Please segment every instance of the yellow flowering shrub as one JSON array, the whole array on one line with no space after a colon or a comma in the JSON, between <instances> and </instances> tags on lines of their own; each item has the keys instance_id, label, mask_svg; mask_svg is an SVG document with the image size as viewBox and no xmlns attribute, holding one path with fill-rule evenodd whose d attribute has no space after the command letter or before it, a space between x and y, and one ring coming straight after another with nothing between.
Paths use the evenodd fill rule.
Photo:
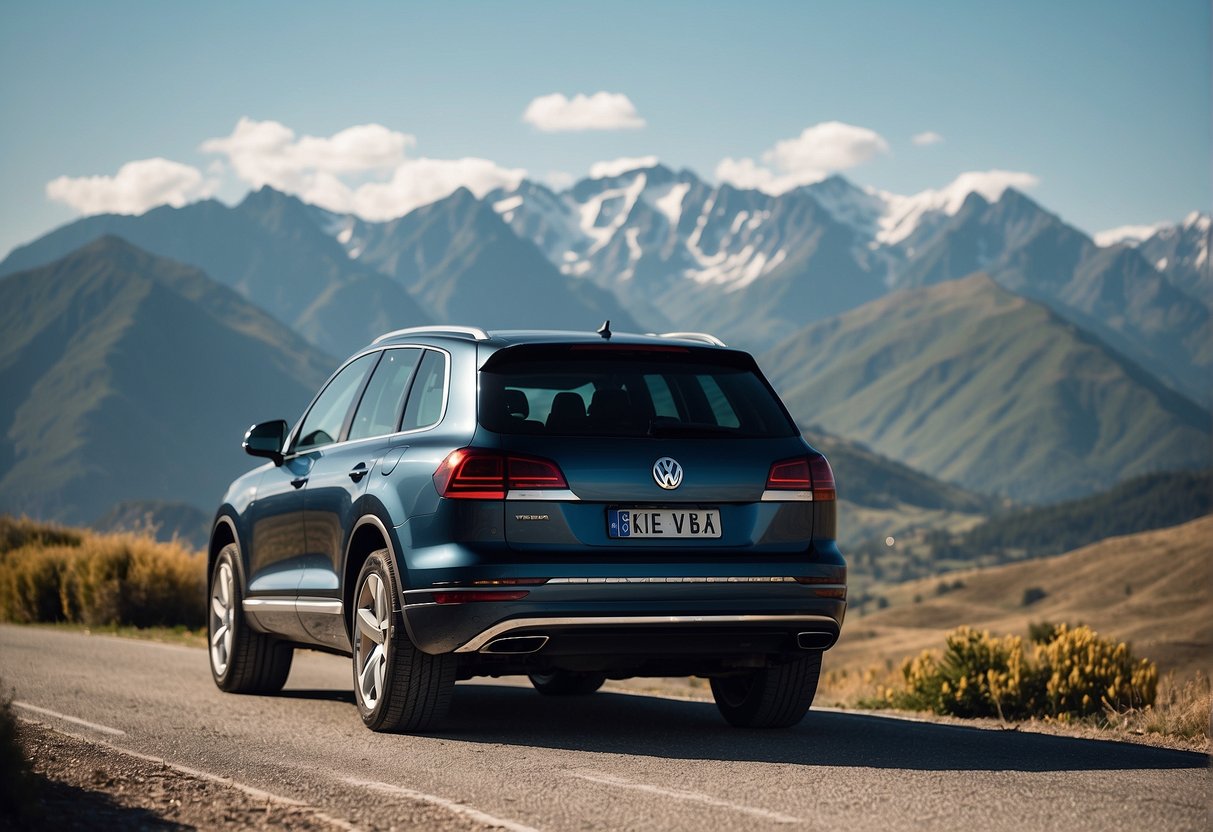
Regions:
<instances>
[{"instance_id":1,"label":"yellow flowering shrub","mask_svg":"<svg viewBox=\"0 0 1213 832\"><path fill-rule=\"evenodd\" d=\"M948 634L942 656L930 650L906 660L902 666L903 686L878 688L878 700L894 707L964 717L997 717L1014 720L1036 716L1063 719L1127 707L1140 707L1153 703L1157 688L1157 669L1151 661L1134 659L1127 644L1104 640L1088 627L1071 628L1060 624L1045 643L1031 645L1030 653L1018 636L993 637L989 632L963 627Z\"/></svg>"}]
</instances>

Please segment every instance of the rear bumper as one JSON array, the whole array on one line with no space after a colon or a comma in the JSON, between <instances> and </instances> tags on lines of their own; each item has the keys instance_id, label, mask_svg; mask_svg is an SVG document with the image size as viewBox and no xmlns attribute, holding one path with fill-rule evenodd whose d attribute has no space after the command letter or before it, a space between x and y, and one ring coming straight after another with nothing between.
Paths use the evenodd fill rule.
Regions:
<instances>
[{"instance_id":1,"label":"rear bumper","mask_svg":"<svg viewBox=\"0 0 1213 832\"><path fill-rule=\"evenodd\" d=\"M811 643L814 649L828 649L837 639L845 614L845 567L832 578L824 574L808 585L789 577L741 576L691 579L635 578L602 579L601 583L567 581L524 588L528 595L520 600L434 604L432 590L406 592L404 619L410 638L424 653L457 653L468 657L492 655L499 640L528 636L547 637L534 655L591 655L664 656L694 653L703 655L768 654L797 652ZM816 639L797 639L802 634L815 634Z\"/></svg>"}]
</instances>

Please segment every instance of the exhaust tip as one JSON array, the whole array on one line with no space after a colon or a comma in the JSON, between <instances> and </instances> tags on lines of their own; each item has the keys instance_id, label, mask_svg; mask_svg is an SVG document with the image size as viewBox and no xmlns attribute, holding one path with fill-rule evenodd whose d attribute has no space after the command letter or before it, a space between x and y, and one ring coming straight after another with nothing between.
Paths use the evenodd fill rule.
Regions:
<instances>
[{"instance_id":1,"label":"exhaust tip","mask_svg":"<svg viewBox=\"0 0 1213 832\"><path fill-rule=\"evenodd\" d=\"M798 647L805 650L824 650L830 648L836 642L836 635L831 632L817 631L819 632L804 632L798 633L796 638Z\"/></svg>"},{"instance_id":2,"label":"exhaust tip","mask_svg":"<svg viewBox=\"0 0 1213 832\"><path fill-rule=\"evenodd\" d=\"M480 653L503 655L517 655L535 653L544 647L550 639L545 635L531 635L499 638L492 641L481 648Z\"/></svg>"}]
</instances>

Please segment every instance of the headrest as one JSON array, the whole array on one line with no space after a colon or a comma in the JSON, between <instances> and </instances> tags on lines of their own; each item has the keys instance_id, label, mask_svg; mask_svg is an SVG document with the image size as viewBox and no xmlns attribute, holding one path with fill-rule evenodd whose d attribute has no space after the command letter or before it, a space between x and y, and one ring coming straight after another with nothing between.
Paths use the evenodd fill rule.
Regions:
<instances>
[{"instance_id":1,"label":"headrest","mask_svg":"<svg viewBox=\"0 0 1213 832\"><path fill-rule=\"evenodd\" d=\"M504 410L506 415L513 417L525 419L529 416L530 411L529 406L529 402L526 395L523 391L515 389L506 389L504 392Z\"/></svg>"}]
</instances>

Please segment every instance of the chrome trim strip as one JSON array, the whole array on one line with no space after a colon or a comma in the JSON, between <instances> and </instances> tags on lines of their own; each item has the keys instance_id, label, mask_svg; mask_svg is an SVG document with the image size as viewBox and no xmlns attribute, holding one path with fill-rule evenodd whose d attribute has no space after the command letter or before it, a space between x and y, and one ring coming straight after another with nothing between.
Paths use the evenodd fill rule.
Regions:
<instances>
[{"instance_id":1,"label":"chrome trim strip","mask_svg":"<svg viewBox=\"0 0 1213 832\"><path fill-rule=\"evenodd\" d=\"M778 502L813 501L813 491L768 490L767 490L761 496L761 501L774 502Z\"/></svg>"},{"instance_id":2,"label":"chrome trim strip","mask_svg":"<svg viewBox=\"0 0 1213 832\"><path fill-rule=\"evenodd\" d=\"M292 598L249 598L242 601L242 607L245 612L276 612L295 611L296 600Z\"/></svg>"},{"instance_id":3,"label":"chrome trim strip","mask_svg":"<svg viewBox=\"0 0 1213 832\"><path fill-rule=\"evenodd\" d=\"M506 500L553 501L580 501L580 497L570 490L554 490L511 490L505 495Z\"/></svg>"},{"instance_id":4,"label":"chrome trim strip","mask_svg":"<svg viewBox=\"0 0 1213 832\"><path fill-rule=\"evenodd\" d=\"M810 624L827 624L833 629L837 629L837 624L830 616L818 615L680 615L657 616L611 616L528 618L513 619L498 623L477 635L453 652L460 653L476 652L488 642L504 633L526 628L545 627L648 626L740 623L751 624L772 623L793 625Z\"/></svg>"},{"instance_id":5,"label":"chrome trim strip","mask_svg":"<svg viewBox=\"0 0 1213 832\"><path fill-rule=\"evenodd\" d=\"M343 611L343 605L341 601L333 599L317 598L262 597L243 599L242 608L247 612L281 612L292 611L341 615Z\"/></svg>"},{"instance_id":6,"label":"chrome trim strip","mask_svg":"<svg viewBox=\"0 0 1213 832\"><path fill-rule=\"evenodd\" d=\"M295 603L297 611L303 613L303 612L334 615L341 616L343 613L343 603L339 600L334 599L312 598L298 598Z\"/></svg>"}]
</instances>

